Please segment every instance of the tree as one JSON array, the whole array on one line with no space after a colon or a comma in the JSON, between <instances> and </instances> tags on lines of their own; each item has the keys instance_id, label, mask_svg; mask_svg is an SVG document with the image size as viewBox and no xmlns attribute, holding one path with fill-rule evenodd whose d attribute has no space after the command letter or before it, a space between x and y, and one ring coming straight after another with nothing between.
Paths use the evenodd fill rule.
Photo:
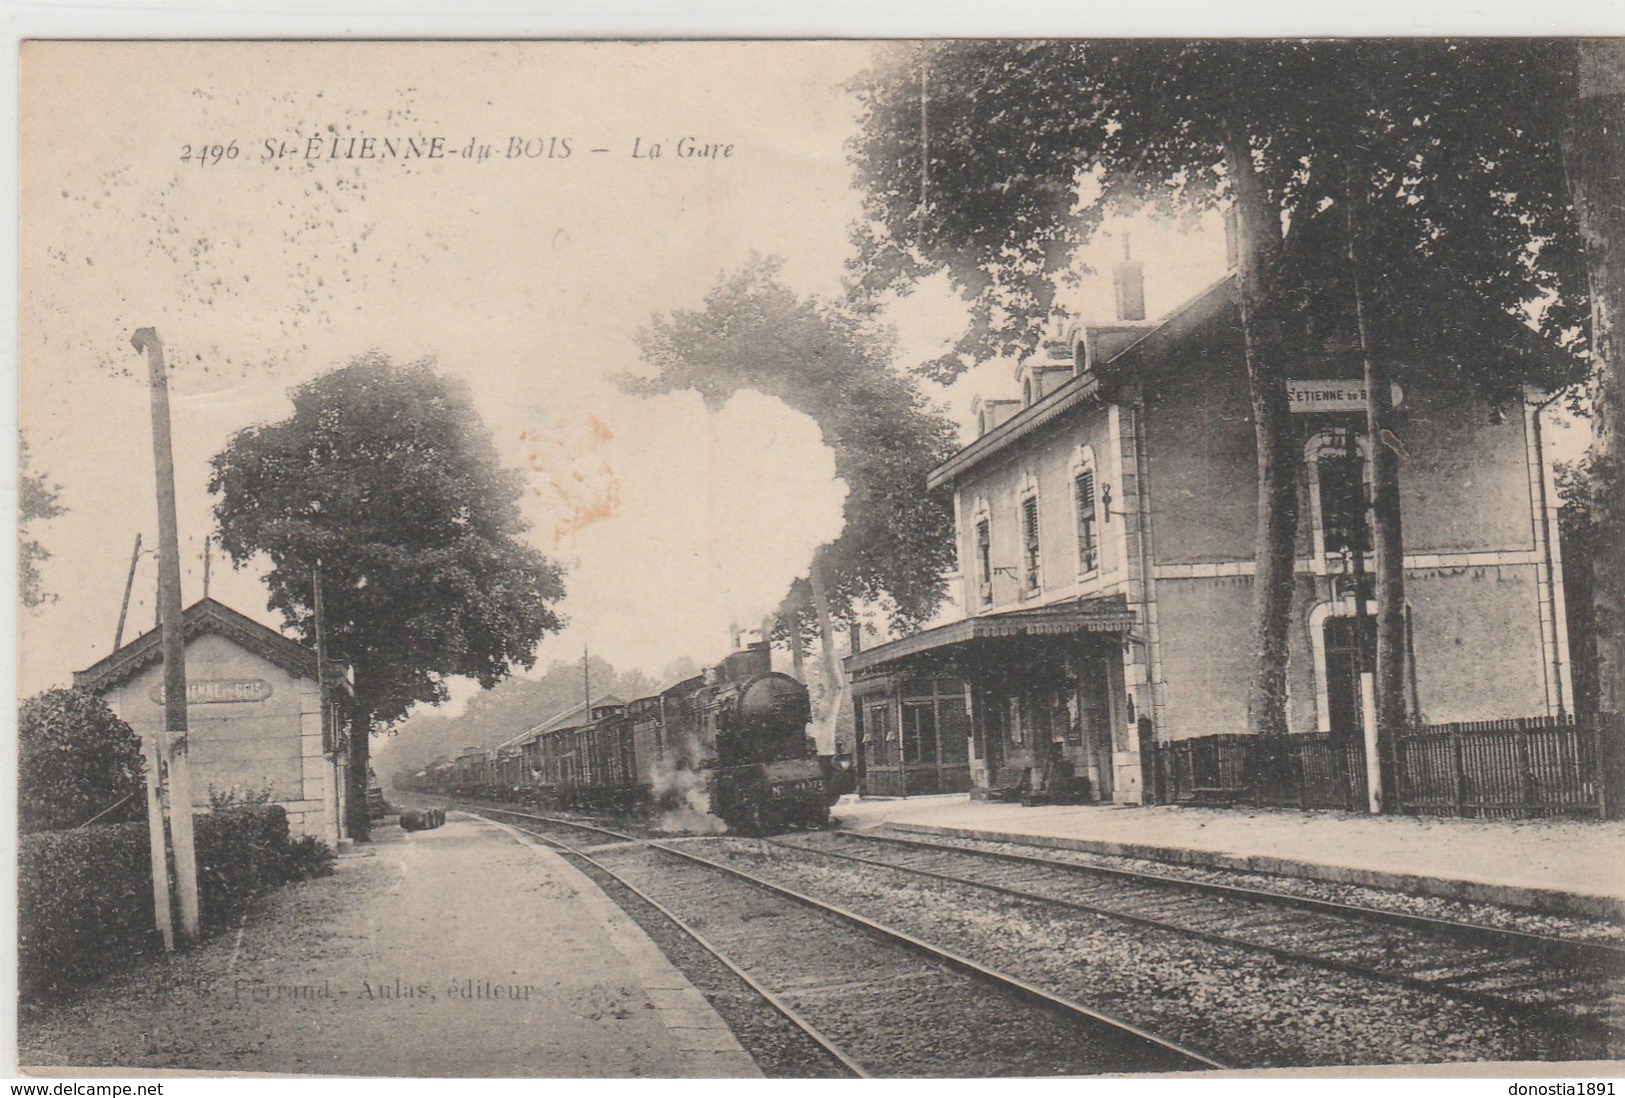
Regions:
<instances>
[{"instance_id":1,"label":"tree","mask_svg":"<svg viewBox=\"0 0 1625 1098\"><path fill-rule=\"evenodd\" d=\"M950 500L923 492L927 472L955 450L955 431L947 419L931 411L915 383L892 367L893 338L863 316L836 303L798 295L779 279L780 260L756 258L742 270L725 278L706 296L704 308L655 318L638 336L644 359L658 371L652 379L628 379L629 389L647 394L694 388L713 409L746 387L774 397L815 420L835 455L836 471L849 488L840 538L817 549L807 579L794 585L780 611L793 645L801 644L804 630L819 636L827 682L845 683L833 647L834 623L861 604L883 604L897 629L916 627L934 614L945 593L944 577L953 561L953 520ZM842 710L838 699L829 712Z\"/></svg>"},{"instance_id":2,"label":"tree","mask_svg":"<svg viewBox=\"0 0 1625 1098\"><path fill-rule=\"evenodd\" d=\"M1379 371L1407 359L1472 380L1493 404L1510 401L1525 380L1573 379L1548 355L1574 316L1573 250L1550 125L1553 89L1552 43L1235 42L980 42L908 47L856 84L865 111L854 153L869 217L858 233L852 291L866 301L943 269L971 302L972 325L954 351L926 368L938 379L952 378L977 356L1018 353L1034 342L1059 278L1111 208L1149 202L1185 209L1228 205L1237 229L1237 298L1259 464L1250 723L1257 733L1283 733L1299 457L1284 397L1284 369L1311 348L1362 357ZM1553 299L1539 314L1543 348L1526 348L1510 322L1541 296ZM1393 466L1379 470L1379 499L1397 501ZM1400 666L1391 644L1384 665ZM1363 341L1353 320L1364 312Z\"/></svg>"},{"instance_id":3,"label":"tree","mask_svg":"<svg viewBox=\"0 0 1625 1098\"><path fill-rule=\"evenodd\" d=\"M1590 342L1594 371L1592 398L1593 442L1588 464L1595 575L1594 596L1599 705L1604 711L1625 712L1625 348L1617 326L1625 313L1625 44L1617 40L1585 40L1575 44L1576 82L1564 141L1571 193L1584 244L1590 295Z\"/></svg>"},{"instance_id":4,"label":"tree","mask_svg":"<svg viewBox=\"0 0 1625 1098\"><path fill-rule=\"evenodd\" d=\"M438 375L427 361L396 366L379 354L369 354L291 391L294 413L282 422L243 429L212 460L211 485L222 547L238 568L262 551L271 560L269 605L308 643L315 643L314 577L320 569L325 651L353 668L355 694L350 720L349 816L352 835L366 838L365 798L370 732L398 720L416 703L437 704L447 698L446 678L465 675L490 688L517 666L531 667L539 639L563 625L552 607L564 594L561 568L519 538L526 526L517 507L523 488L519 473L503 468L464 386Z\"/></svg>"},{"instance_id":5,"label":"tree","mask_svg":"<svg viewBox=\"0 0 1625 1098\"><path fill-rule=\"evenodd\" d=\"M19 826L22 833L73 828L89 822L123 822L145 818L144 765L140 741L129 725L115 715L100 696L77 689L55 688L24 701L19 710L19 768L18 791Z\"/></svg>"},{"instance_id":6,"label":"tree","mask_svg":"<svg viewBox=\"0 0 1625 1098\"><path fill-rule=\"evenodd\" d=\"M51 555L38 540L30 535L29 523L59 516L64 512L58 501L60 486L50 484L45 474L30 470L30 452L26 439L21 439L19 456L19 597L24 607L34 608L55 600L56 595L45 592L39 565Z\"/></svg>"}]
</instances>

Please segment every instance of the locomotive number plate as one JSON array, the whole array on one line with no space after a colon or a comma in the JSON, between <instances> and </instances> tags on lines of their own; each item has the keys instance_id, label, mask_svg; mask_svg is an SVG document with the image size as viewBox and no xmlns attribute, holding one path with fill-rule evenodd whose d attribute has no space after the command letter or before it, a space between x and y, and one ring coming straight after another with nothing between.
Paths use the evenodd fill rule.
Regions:
<instances>
[{"instance_id":1,"label":"locomotive number plate","mask_svg":"<svg viewBox=\"0 0 1625 1098\"><path fill-rule=\"evenodd\" d=\"M770 784L769 793L774 796L783 796L796 793L821 792L823 784L821 779L803 779L791 781L777 782Z\"/></svg>"}]
</instances>

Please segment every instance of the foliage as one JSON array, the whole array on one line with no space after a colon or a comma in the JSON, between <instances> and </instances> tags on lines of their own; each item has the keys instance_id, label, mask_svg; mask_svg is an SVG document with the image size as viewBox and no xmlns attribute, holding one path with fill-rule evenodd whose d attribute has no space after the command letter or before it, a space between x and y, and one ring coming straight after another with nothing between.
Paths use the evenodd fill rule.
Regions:
<instances>
[{"instance_id":1,"label":"foliage","mask_svg":"<svg viewBox=\"0 0 1625 1098\"><path fill-rule=\"evenodd\" d=\"M99 696L79 689L57 688L32 697L21 705L19 715L19 826L22 833L77 827L104 813L97 822L112 823L145 818L144 765L140 740L127 723L117 717Z\"/></svg>"},{"instance_id":2,"label":"foliage","mask_svg":"<svg viewBox=\"0 0 1625 1098\"><path fill-rule=\"evenodd\" d=\"M240 785L235 785L223 790L212 784L208 787L208 803L211 812L218 813L237 808L261 806L271 804L275 798L274 785L267 781L256 787L247 787Z\"/></svg>"},{"instance_id":3,"label":"foliage","mask_svg":"<svg viewBox=\"0 0 1625 1098\"><path fill-rule=\"evenodd\" d=\"M490 688L517 666L530 667L540 638L563 625L552 607L564 593L561 569L519 537L527 527L520 514L521 477L503 466L464 386L441 376L425 361L396 367L384 356L369 353L292 391L293 413L286 421L241 430L212 461L211 486L222 547L238 567L260 552L270 557L270 604L309 644L314 642L314 571L321 565L325 651L353 667L355 696L351 728L352 832L364 838L367 739L374 722L393 724L416 703L438 704L447 698L446 678L465 675Z\"/></svg>"},{"instance_id":4,"label":"foliage","mask_svg":"<svg viewBox=\"0 0 1625 1098\"><path fill-rule=\"evenodd\" d=\"M781 260L756 257L744 269L723 279L706 297L703 309L656 317L638 336L644 359L658 371L652 379L629 379L632 391L654 393L694 388L713 409L746 387L774 397L816 420L835 455L837 473L848 486L843 533L820 551L818 560L833 613L844 614L855 602L885 602L897 627L915 626L932 616L945 592L942 577L952 564L952 511L948 499L923 492L926 473L955 449L953 425L930 409L915 384L892 367L893 339L858 312L834 302L800 297L780 280ZM808 617L811 597L803 583L792 595L791 607Z\"/></svg>"},{"instance_id":5,"label":"foliage","mask_svg":"<svg viewBox=\"0 0 1625 1098\"><path fill-rule=\"evenodd\" d=\"M19 988L26 997L45 997L68 991L163 949L154 928L148 827L142 822L24 835L18 849ZM328 845L309 836L290 843L286 811L275 805L227 808L194 817L201 921L205 934L227 929L255 896L284 883L330 873L334 858Z\"/></svg>"},{"instance_id":6,"label":"foliage","mask_svg":"<svg viewBox=\"0 0 1625 1098\"><path fill-rule=\"evenodd\" d=\"M51 484L44 473L31 471L29 446L25 438L20 443L18 476L19 514L19 598L23 607L34 608L55 600L57 596L44 591L40 565L51 556L37 538L30 536L30 524L59 516L65 512L59 501L60 486Z\"/></svg>"},{"instance_id":7,"label":"foliage","mask_svg":"<svg viewBox=\"0 0 1625 1098\"><path fill-rule=\"evenodd\" d=\"M405 788L405 779L438 757L454 758L469 746L491 747L582 702L583 686L582 664L578 661L555 661L537 678L511 678L472 697L457 717L448 717L432 711L416 712L400 725L388 746L387 758L394 788ZM626 701L647 696L679 680L680 676L656 682L636 672L624 674L596 655L589 660L589 675L594 697L609 693Z\"/></svg>"},{"instance_id":8,"label":"foliage","mask_svg":"<svg viewBox=\"0 0 1625 1098\"><path fill-rule=\"evenodd\" d=\"M971 360L1030 348L1075 253L1114 208L1149 203L1180 213L1226 204L1237 194L1224 154L1230 135L1244 141L1270 208L1290 230L1268 283L1274 299L1302 286L1298 262L1316 246L1293 247L1292 235L1341 197L1344 163L1357 151L1369 175L1373 302L1385 353L1404 358L1424 348L1503 393L1524 379L1508 375L1506 332L1474 322L1490 315L1521 316L1535 300L1546 343L1574 342L1585 305L1585 282L1563 178L1558 138L1571 65L1568 44L1534 41L1435 41L1180 41L952 42L898 48L855 86L865 108L853 154L864 189L867 220L859 227L852 288L864 300L904 289L933 271L945 269L971 302L974 322L955 352L927 367L934 377L955 377ZM1574 360L1513 353L1512 373L1558 371L1547 382L1573 381Z\"/></svg>"},{"instance_id":9,"label":"foliage","mask_svg":"<svg viewBox=\"0 0 1625 1098\"><path fill-rule=\"evenodd\" d=\"M313 836L306 835L294 840L289 846L286 876L291 880L306 880L332 875L336 864L336 854L326 842Z\"/></svg>"},{"instance_id":10,"label":"foliage","mask_svg":"<svg viewBox=\"0 0 1625 1098\"><path fill-rule=\"evenodd\" d=\"M23 835L18 846L19 989L25 997L60 993L121 967L138 957L162 952L154 927L148 832L146 824L126 823L75 830Z\"/></svg>"},{"instance_id":11,"label":"foliage","mask_svg":"<svg viewBox=\"0 0 1625 1098\"><path fill-rule=\"evenodd\" d=\"M242 430L212 462L211 484L222 547L239 567L261 551L271 559L271 603L308 642L314 641L312 568L322 563L326 651L356 667L358 696L375 719L391 724L417 702L437 703L446 699L446 676L469 676L488 686L504 678L513 665L530 666L538 640L562 624L549 606L564 594L559 567L517 537L527 528L517 508L522 489L519 473L503 468L463 385L439 376L426 361L398 367L373 353L293 390L291 418Z\"/></svg>"},{"instance_id":12,"label":"foliage","mask_svg":"<svg viewBox=\"0 0 1625 1098\"><path fill-rule=\"evenodd\" d=\"M1595 714L1601 705L1602 685L1599 681L1599 644L1603 638L1625 634L1625 624L1617 620L1614 600L1598 597L1599 582L1606 582L1599 566L1625 539L1625 514L1619 506L1609 507L1605 501L1625 499L1625 469L1592 451L1576 462L1557 466L1556 487L1562 502L1558 515L1575 709L1581 715Z\"/></svg>"},{"instance_id":13,"label":"foliage","mask_svg":"<svg viewBox=\"0 0 1625 1098\"><path fill-rule=\"evenodd\" d=\"M203 924L212 927L225 927L259 894L283 884L289 879L291 851L287 813L280 805L227 807L196 815L194 836L197 855L200 907Z\"/></svg>"}]
</instances>

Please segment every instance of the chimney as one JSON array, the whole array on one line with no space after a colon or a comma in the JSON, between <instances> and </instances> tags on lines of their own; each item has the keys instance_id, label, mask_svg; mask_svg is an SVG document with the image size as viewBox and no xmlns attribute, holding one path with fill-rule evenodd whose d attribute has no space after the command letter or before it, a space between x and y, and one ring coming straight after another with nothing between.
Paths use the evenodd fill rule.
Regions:
<instances>
[{"instance_id":1,"label":"chimney","mask_svg":"<svg viewBox=\"0 0 1625 1098\"><path fill-rule=\"evenodd\" d=\"M1117 320L1122 321L1144 321L1145 315L1143 264L1131 259L1129 235L1125 234L1123 239L1124 251L1123 261L1114 268Z\"/></svg>"}]
</instances>

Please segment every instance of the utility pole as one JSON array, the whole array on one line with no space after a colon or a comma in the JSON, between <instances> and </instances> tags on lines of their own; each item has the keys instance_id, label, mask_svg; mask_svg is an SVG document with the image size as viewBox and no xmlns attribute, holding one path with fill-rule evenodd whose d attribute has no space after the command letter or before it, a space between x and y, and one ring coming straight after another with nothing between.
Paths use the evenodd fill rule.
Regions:
<instances>
[{"instance_id":1,"label":"utility pole","mask_svg":"<svg viewBox=\"0 0 1625 1098\"><path fill-rule=\"evenodd\" d=\"M175 855L182 941L190 945L198 939L200 926L198 885L188 755L187 690L176 503L167 380L162 345L153 327L139 329L131 339L135 349L148 355L159 528L159 577L162 653L164 673L164 729L169 766L170 836Z\"/></svg>"},{"instance_id":2,"label":"utility pole","mask_svg":"<svg viewBox=\"0 0 1625 1098\"><path fill-rule=\"evenodd\" d=\"M588 721L592 720L590 682L589 652L587 646L584 642L583 651L583 667L584 701L585 707L584 720Z\"/></svg>"},{"instance_id":3,"label":"utility pole","mask_svg":"<svg viewBox=\"0 0 1625 1098\"><path fill-rule=\"evenodd\" d=\"M153 892L155 926L160 935L166 952L174 950L174 939L163 807L161 766L158 738L155 734L143 737L143 748L149 836L149 851ZM120 648L135 577L142 550L142 535L137 532L113 646L114 653Z\"/></svg>"},{"instance_id":4,"label":"utility pole","mask_svg":"<svg viewBox=\"0 0 1625 1098\"><path fill-rule=\"evenodd\" d=\"M1369 515L1376 605L1374 695L1378 764L1385 777L1380 798L1373 795L1373 812L1397 809L1399 740L1410 717L1405 690L1408 641L1399 461L1406 451L1396 432L1393 386L1386 358L1372 346L1366 297L1369 170L1355 148L1347 164L1345 176L1346 212L1346 251L1366 395L1367 464L1371 494L1364 516ZM1362 644L1365 638L1362 615Z\"/></svg>"}]
</instances>

